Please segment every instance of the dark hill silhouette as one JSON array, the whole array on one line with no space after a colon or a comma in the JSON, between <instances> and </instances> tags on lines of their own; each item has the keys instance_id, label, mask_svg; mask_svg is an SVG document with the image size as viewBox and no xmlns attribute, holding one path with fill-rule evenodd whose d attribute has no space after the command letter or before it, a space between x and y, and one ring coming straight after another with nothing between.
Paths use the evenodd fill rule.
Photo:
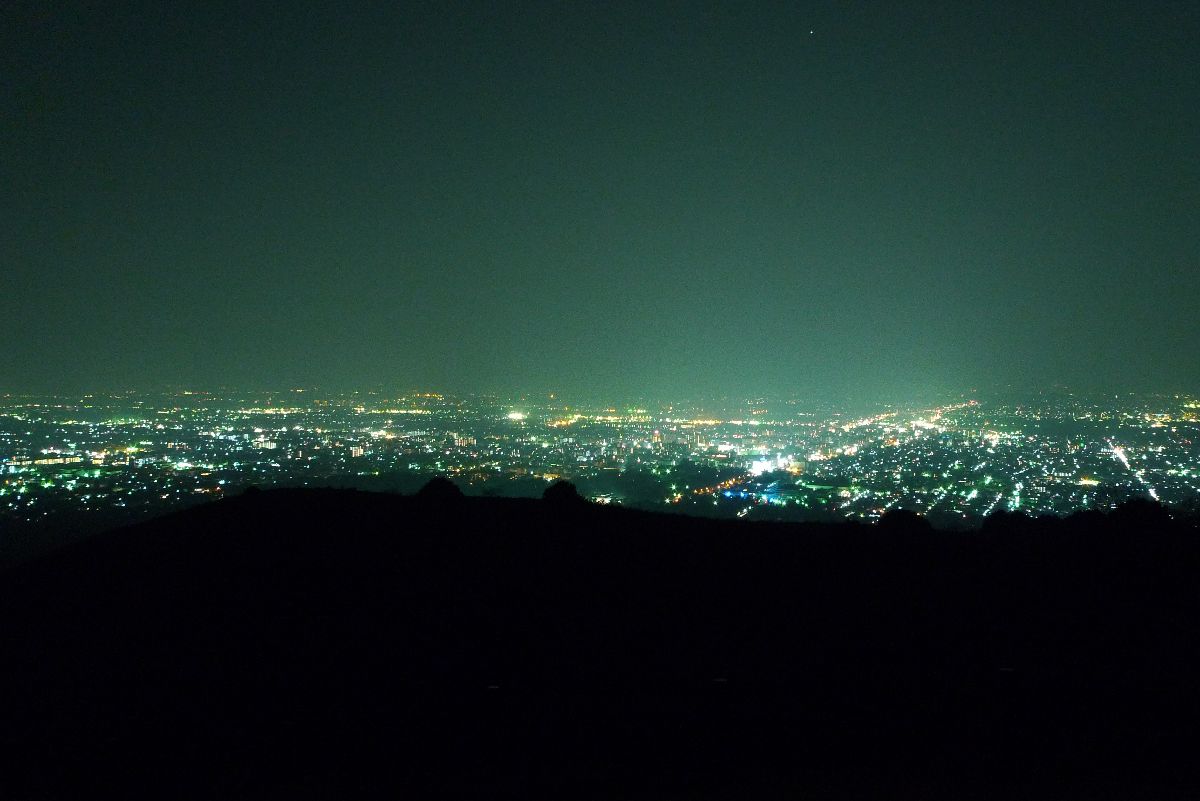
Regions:
<instances>
[{"instance_id":1,"label":"dark hill silhouette","mask_svg":"<svg viewBox=\"0 0 1200 801\"><path fill-rule=\"evenodd\" d=\"M429 481L418 491L417 496L422 501L434 503L449 504L459 501L464 495L461 489L448 478L438 476Z\"/></svg>"},{"instance_id":2,"label":"dark hill silhouette","mask_svg":"<svg viewBox=\"0 0 1200 801\"><path fill-rule=\"evenodd\" d=\"M908 515L894 515L886 526L759 524L694 519L591 505L552 486L545 501L465 497L436 489L410 497L327 490L263 490L102 535L7 572L0 583L0 797L343 798L1149 798L1194 797L1200 657L1197 531L1151 509L1061 520L1001 517L981 532L937 533Z\"/></svg>"},{"instance_id":3,"label":"dark hill silhouette","mask_svg":"<svg viewBox=\"0 0 1200 801\"><path fill-rule=\"evenodd\" d=\"M575 485L566 481L557 481L546 489L542 495L544 501L561 506L581 505L585 502Z\"/></svg>"}]
</instances>

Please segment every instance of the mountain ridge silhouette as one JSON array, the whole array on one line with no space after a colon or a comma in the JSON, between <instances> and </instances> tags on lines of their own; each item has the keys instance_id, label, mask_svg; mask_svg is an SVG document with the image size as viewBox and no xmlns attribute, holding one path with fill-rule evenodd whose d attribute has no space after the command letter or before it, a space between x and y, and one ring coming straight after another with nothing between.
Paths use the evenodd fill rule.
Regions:
<instances>
[{"instance_id":1,"label":"mountain ridge silhouette","mask_svg":"<svg viewBox=\"0 0 1200 801\"><path fill-rule=\"evenodd\" d=\"M588 504L561 486L545 500L473 498L441 492L396 496L344 490L263 490L99 535L0 574L4 654L0 675L0 796L37 798L113 797L146 794L193 798L277 797L590 798L879 797L1187 797L1196 787L1191 748L1198 732L1196 576L1200 555L1195 526L1143 508L1065 520L1002 516L981 532L940 532L901 514L884 525L759 523L697 519Z\"/></svg>"}]
</instances>

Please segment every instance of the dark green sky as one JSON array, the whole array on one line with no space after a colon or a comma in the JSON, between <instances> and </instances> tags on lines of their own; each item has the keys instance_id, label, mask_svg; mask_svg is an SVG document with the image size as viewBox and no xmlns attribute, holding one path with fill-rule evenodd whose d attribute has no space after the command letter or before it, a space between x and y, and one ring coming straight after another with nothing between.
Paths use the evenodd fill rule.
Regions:
<instances>
[{"instance_id":1,"label":"dark green sky","mask_svg":"<svg viewBox=\"0 0 1200 801\"><path fill-rule=\"evenodd\" d=\"M3 112L0 116L0 390L66 390L161 386L411 386L618 393L787 392L884 396L937 390L1060 382L1105 389L1200 390L1200 7L1195 3L1002 3L458 4L254 3L52 3L7 2L0 18Z\"/></svg>"}]
</instances>

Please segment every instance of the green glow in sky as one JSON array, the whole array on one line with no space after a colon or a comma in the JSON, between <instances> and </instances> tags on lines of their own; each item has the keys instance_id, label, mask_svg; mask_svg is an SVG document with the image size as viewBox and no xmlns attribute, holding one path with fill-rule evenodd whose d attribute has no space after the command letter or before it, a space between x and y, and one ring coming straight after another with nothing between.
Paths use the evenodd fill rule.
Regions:
<instances>
[{"instance_id":1,"label":"green glow in sky","mask_svg":"<svg viewBox=\"0 0 1200 801\"><path fill-rule=\"evenodd\" d=\"M1050 3L953 4L652 6L568 3L556 6L382 4L350 11L337 4L122 4L111 6L16 4L0 18L7 109L0 117L0 320L0 391L199 387L388 386L596 393L853 393L895 398L934 390L1067 384L1118 389L1195 391L1200 385L1196 313L1200 302L1200 71L1195 68L1200 15L1195 4Z\"/></svg>"}]
</instances>

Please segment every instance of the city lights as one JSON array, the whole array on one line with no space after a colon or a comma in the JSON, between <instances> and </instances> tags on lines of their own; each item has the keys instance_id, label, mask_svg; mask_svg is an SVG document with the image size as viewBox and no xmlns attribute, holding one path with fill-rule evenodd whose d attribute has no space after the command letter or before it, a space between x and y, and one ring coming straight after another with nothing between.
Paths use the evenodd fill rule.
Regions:
<instances>
[{"instance_id":1,"label":"city lights","mask_svg":"<svg viewBox=\"0 0 1200 801\"><path fill-rule=\"evenodd\" d=\"M971 400L920 408L894 407L865 416L786 400L625 407L572 405L558 399L514 405L502 398L419 393L403 396L372 394L322 395L309 391L298 404L296 392L228 397L207 393L46 398L7 396L0 401L0 519L19 525L51 521L68 513L88 512L99 522L118 511L127 517L151 515L253 486L346 486L411 491L434 474L447 475L469 492L536 496L550 479L576 481L582 494L599 502L750 519L876 520L889 509L906 508L926 515L940 526L972 526L997 509L1064 515L1082 509L1110 509L1128 498L1143 497L1180 507L1200 502L1200 425L1192 398L1156 397L1091 400L1069 396L1010 406Z\"/></svg>"}]
</instances>

